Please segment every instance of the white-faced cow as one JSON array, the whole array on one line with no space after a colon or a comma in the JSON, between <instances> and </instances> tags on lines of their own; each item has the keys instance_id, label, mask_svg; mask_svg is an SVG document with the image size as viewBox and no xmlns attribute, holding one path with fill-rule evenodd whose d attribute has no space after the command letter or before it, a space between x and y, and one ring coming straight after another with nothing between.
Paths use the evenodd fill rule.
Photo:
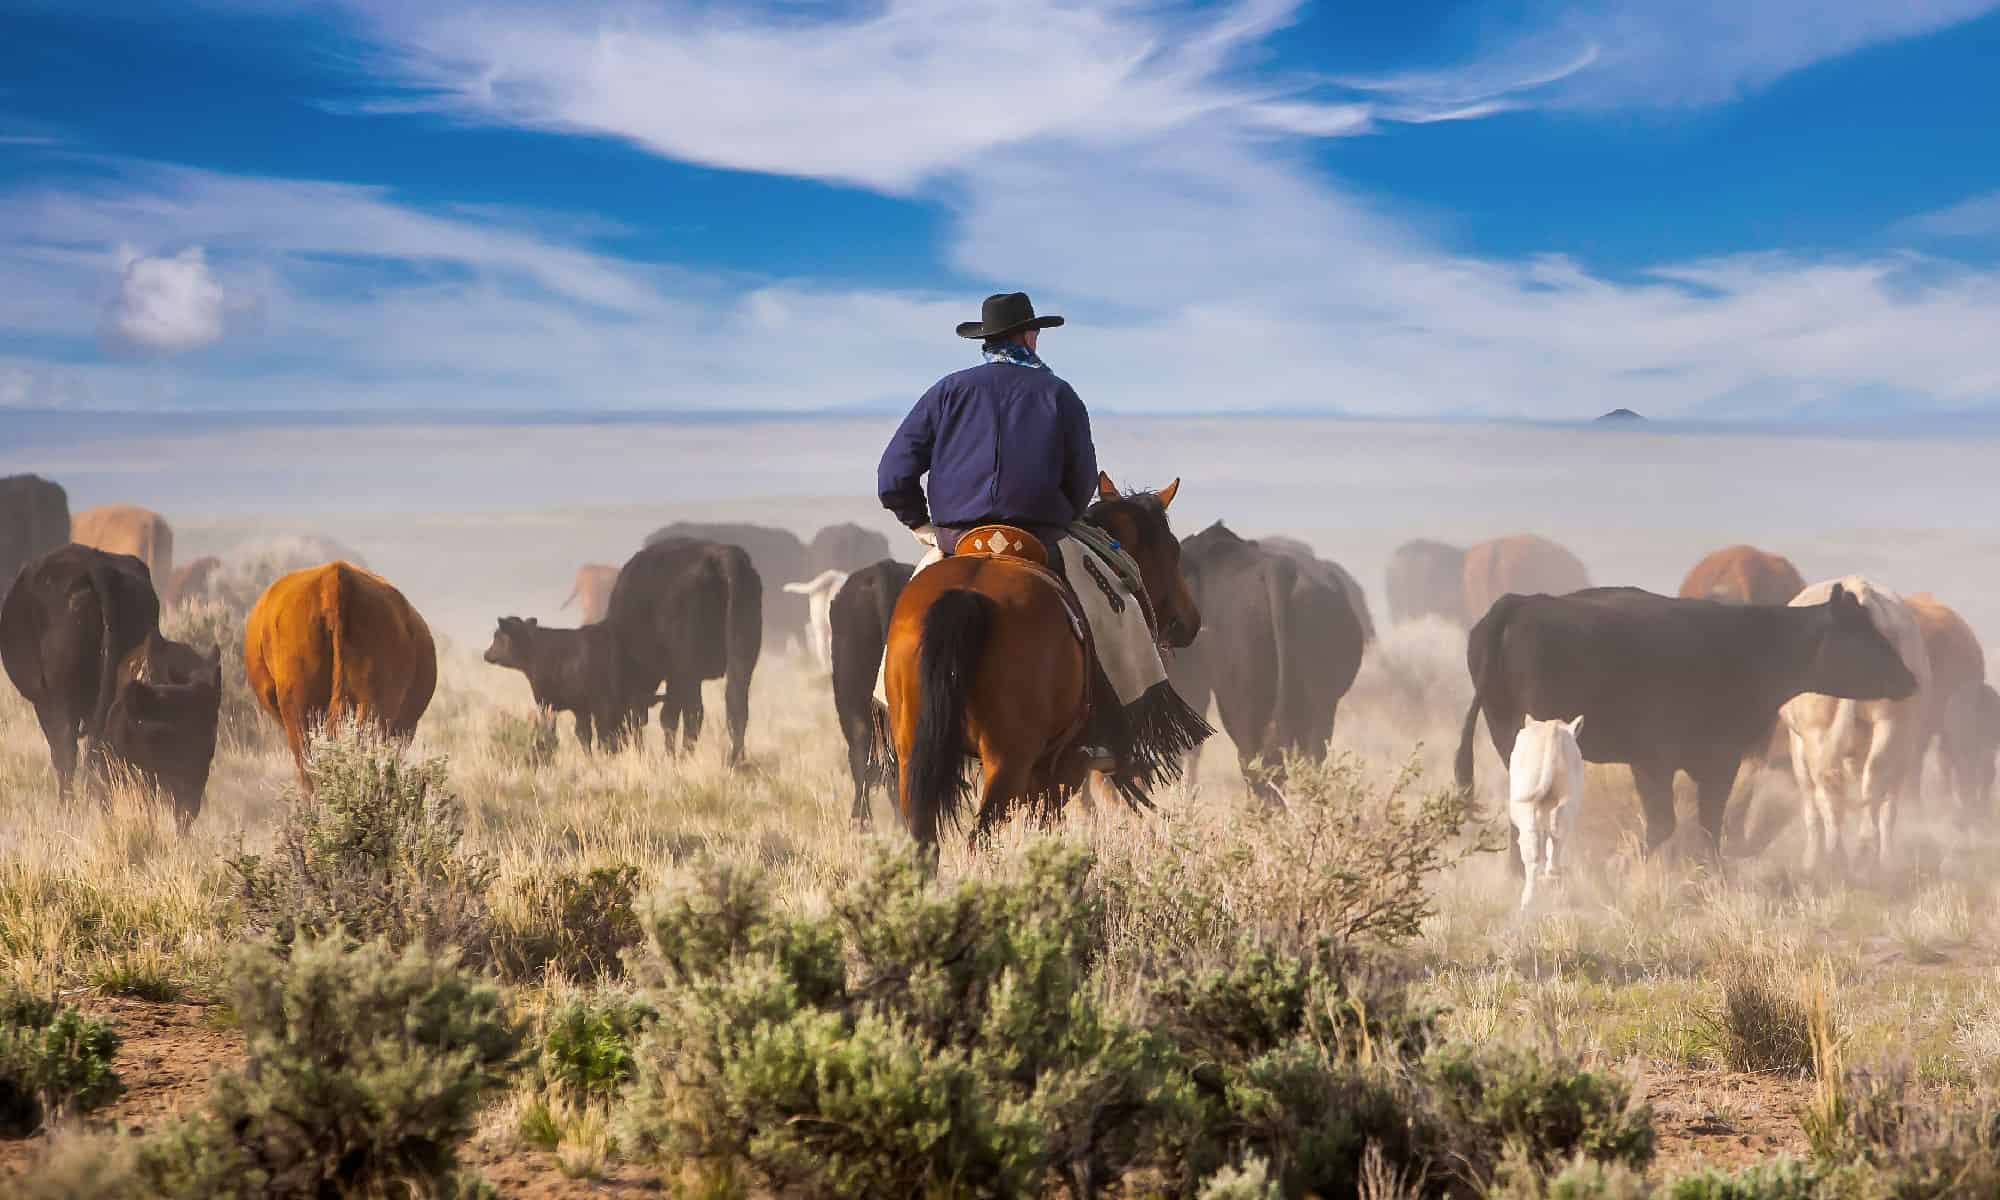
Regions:
<instances>
[{"instance_id":1,"label":"white-faced cow","mask_svg":"<svg viewBox=\"0 0 2000 1200\"><path fill-rule=\"evenodd\" d=\"M826 569L809 581L786 582L782 587L786 593L805 596L808 606L806 636L807 646L819 668L829 674L832 670L832 649L831 604L849 577L846 571Z\"/></svg>"},{"instance_id":2,"label":"white-faced cow","mask_svg":"<svg viewBox=\"0 0 2000 1200\"><path fill-rule=\"evenodd\" d=\"M1872 844L1876 865L1886 859L1898 802L1917 786L1927 734L1925 715L1932 675L1922 633L1910 608L1898 595L1857 575L1810 586L1792 600L1793 607L1819 606L1838 591L1854 598L1879 634L1893 646L1916 683L1915 690L1896 696L1862 697L1822 694L1815 689L1789 700L1780 713L1791 734L1791 754L1806 832L1805 867L1811 873L1829 859L1837 865L1843 858L1842 833L1850 800L1856 800L1873 835Z\"/></svg>"}]
</instances>

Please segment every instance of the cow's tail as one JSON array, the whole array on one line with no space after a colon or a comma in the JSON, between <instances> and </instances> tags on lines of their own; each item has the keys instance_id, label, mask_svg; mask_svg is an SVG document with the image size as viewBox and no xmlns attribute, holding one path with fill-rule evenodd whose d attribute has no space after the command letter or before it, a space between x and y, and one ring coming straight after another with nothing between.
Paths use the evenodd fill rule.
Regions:
<instances>
[{"instance_id":1,"label":"cow's tail","mask_svg":"<svg viewBox=\"0 0 2000 1200\"><path fill-rule=\"evenodd\" d=\"M1463 724L1454 765L1455 784L1463 790L1473 787L1477 724L1485 699L1486 683L1497 666L1503 634L1515 603L1513 596L1502 596L1474 626L1468 638L1467 660L1474 690Z\"/></svg>"},{"instance_id":2,"label":"cow's tail","mask_svg":"<svg viewBox=\"0 0 2000 1200\"><path fill-rule=\"evenodd\" d=\"M579 587L573 585L572 589L565 600L559 606L559 611L566 610L578 599L580 592Z\"/></svg>"},{"instance_id":3,"label":"cow's tail","mask_svg":"<svg viewBox=\"0 0 2000 1200\"><path fill-rule=\"evenodd\" d=\"M331 575L322 598L321 609L328 637L331 686L328 697L328 710L324 717L328 732L333 732L341 719L351 719L359 715L354 698L347 694L345 631L344 616L352 591L349 573L340 562L331 565ZM311 738L311 730L306 730L306 737Z\"/></svg>"},{"instance_id":4,"label":"cow's tail","mask_svg":"<svg viewBox=\"0 0 2000 1200\"><path fill-rule=\"evenodd\" d=\"M1296 567L1287 560L1280 560L1265 572L1274 643L1276 674L1274 682L1275 701L1270 719L1280 737L1269 738L1267 742L1280 742L1286 727L1286 715L1297 711L1292 689L1298 684L1290 667L1294 646L1291 617L1294 599L1300 577ZM1266 763L1267 769L1283 765ZM1280 749L1292 749L1281 744Z\"/></svg>"},{"instance_id":5,"label":"cow's tail","mask_svg":"<svg viewBox=\"0 0 2000 1200\"><path fill-rule=\"evenodd\" d=\"M939 595L924 614L918 653L919 709L907 773L906 814L919 841L934 841L939 825L955 821L966 794L962 783L965 735L965 715L975 671L989 637L997 607L991 597L966 589L950 589Z\"/></svg>"},{"instance_id":6,"label":"cow's tail","mask_svg":"<svg viewBox=\"0 0 2000 1200\"><path fill-rule=\"evenodd\" d=\"M761 652L763 624L763 581L745 554L738 553L725 573L725 624L726 650L725 707L731 738L731 760L740 759L749 717L749 701L752 676Z\"/></svg>"},{"instance_id":7,"label":"cow's tail","mask_svg":"<svg viewBox=\"0 0 2000 1200\"><path fill-rule=\"evenodd\" d=\"M98 644L98 684L96 700L89 722L84 731L80 764L88 770L107 732L121 658L116 649L115 618L117 585L111 572L94 559L89 572L91 585L97 594L100 625ZM156 606L153 616L153 627L157 631L158 615Z\"/></svg>"}]
</instances>

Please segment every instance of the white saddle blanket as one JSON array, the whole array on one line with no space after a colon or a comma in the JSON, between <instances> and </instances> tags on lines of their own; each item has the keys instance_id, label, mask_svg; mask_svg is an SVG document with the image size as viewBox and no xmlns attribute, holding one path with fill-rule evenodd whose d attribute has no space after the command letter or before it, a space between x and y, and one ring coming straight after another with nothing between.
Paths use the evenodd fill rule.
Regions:
<instances>
[{"instance_id":1,"label":"white saddle blanket","mask_svg":"<svg viewBox=\"0 0 2000 1200\"><path fill-rule=\"evenodd\" d=\"M1059 551L1065 576L1079 600L1106 675L1122 706L1130 706L1167 679L1166 670L1138 598L1125 592L1120 575L1097 554L1073 538L1062 540ZM1097 572L1118 594L1121 604L1116 607L1084 564L1087 558L1093 562ZM940 551L931 548L916 565L917 574L945 558ZM887 705L884 675L879 668L874 695L876 703Z\"/></svg>"}]
</instances>

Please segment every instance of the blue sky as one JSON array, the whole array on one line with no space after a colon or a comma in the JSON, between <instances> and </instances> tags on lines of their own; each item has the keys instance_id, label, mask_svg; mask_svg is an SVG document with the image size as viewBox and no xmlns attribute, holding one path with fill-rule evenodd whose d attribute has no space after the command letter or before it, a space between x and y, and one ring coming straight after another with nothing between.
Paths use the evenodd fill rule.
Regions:
<instances>
[{"instance_id":1,"label":"blue sky","mask_svg":"<svg viewBox=\"0 0 2000 1200\"><path fill-rule=\"evenodd\" d=\"M1043 348L1095 408L1131 411L1293 410L1561 419L1617 407L1708 420L1844 420L1991 410L2000 398L2000 71L2000 0L1407 3L969 3L959 0L850 4L228 2L104 7L0 1L0 405L237 408L815 409L898 406L968 355L949 333L987 291L1023 287L1072 321Z\"/></svg>"}]
</instances>

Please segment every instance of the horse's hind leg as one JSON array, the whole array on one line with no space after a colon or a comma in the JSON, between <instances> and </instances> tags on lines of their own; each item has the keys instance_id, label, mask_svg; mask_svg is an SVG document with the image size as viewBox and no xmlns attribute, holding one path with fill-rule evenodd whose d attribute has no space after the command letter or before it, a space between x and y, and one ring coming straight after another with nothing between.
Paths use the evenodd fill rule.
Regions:
<instances>
[{"instance_id":1,"label":"horse's hind leg","mask_svg":"<svg viewBox=\"0 0 2000 1200\"><path fill-rule=\"evenodd\" d=\"M989 748L982 753L983 786L974 835L976 841L984 841L998 824L1005 819L1014 804L1032 794L1033 771L1031 767Z\"/></svg>"}]
</instances>

